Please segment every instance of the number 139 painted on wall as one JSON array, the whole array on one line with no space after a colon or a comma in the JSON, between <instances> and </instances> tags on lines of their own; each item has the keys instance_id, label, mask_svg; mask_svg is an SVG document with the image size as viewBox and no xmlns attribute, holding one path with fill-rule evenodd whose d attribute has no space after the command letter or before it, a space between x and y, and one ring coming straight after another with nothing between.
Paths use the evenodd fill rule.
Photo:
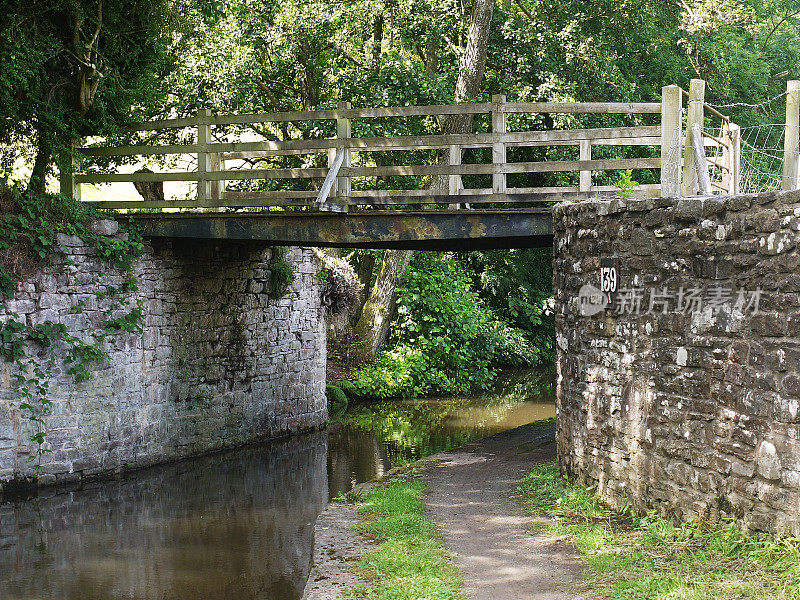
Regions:
<instances>
[{"instance_id":1,"label":"number 139 painted on wall","mask_svg":"<svg viewBox=\"0 0 800 600\"><path fill-rule=\"evenodd\" d=\"M613 302L614 298L619 287L619 259L601 259L600 264L600 290L607 295L609 302Z\"/></svg>"}]
</instances>

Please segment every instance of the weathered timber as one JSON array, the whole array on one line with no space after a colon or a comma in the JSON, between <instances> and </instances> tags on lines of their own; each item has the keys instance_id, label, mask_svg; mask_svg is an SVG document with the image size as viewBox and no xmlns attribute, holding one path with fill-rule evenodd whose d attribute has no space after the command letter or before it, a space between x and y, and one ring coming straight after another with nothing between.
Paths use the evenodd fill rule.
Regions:
<instances>
[{"instance_id":1,"label":"weathered timber","mask_svg":"<svg viewBox=\"0 0 800 600\"><path fill-rule=\"evenodd\" d=\"M465 103L463 104L396 107L353 108L329 110L315 110L263 113L243 115L218 115L213 117L212 125L227 125L345 119L360 119L439 115L487 114L492 111L492 103ZM604 114L658 114L661 109L660 103L585 103L541 102L539 103L507 103L504 109L506 113ZM199 123L196 117L162 120L138 124L129 129L135 131L152 131L170 128L194 127Z\"/></svg>"},{"instance_id":2,"label":"weathered timber","mask_svg":"<svg viewBox=\"0 0 800 600\"><path fill-rule=\"evenodd\" d=\"M529 209L512 211L454 210L428 211L368 211L341 213L284 212L231 214L207 213L194 215L190 218L174 214L143 214L133 216L145 237L245 240L256 240L279 245L413 249L464 249L530 247L548 247L552 240L552 219L549 209Z\"/></svg>"},{"instance_id":3,"label":"weathered timber","mask_svg":"<svg viewBox=\"0 0 800 600\"><path fill-rule=\"evenodd\" d=\"M536 203L586 199L594 194L611 194L617 191L616 186L593 186L583 192L576 186L555 186L535 188L508 188L506 194L496 194L489 188L462 190L455 197L440 190L424 189L399 191L383 190L358 190L352 192L350 205L369 206L444 204L457 200L461 203L479 204L494 203ZM225 191L220 200L211 199L207 205L212 208L279 207L289 206L315 208L310 202L318 193L313 191ZM108 201L87 203L113 209L191 208L196 206L196 200L178 200L148 201ZM636 194L643 197L658 197L660 193L660 184L646 184L633 188Z\"/></svg>"},{"instance_id":4,"label":"weathered timber","mask_svg":"<svg viewBox=\"0 0 800 600\"><path fill-rule=\"evenodd\" d=\"M782 190L792 190L800 188L800 143L799 139L800 133L800 81L791 80L787 82L786 115L784 142L784 157L782 177Z\"/></svg>"},{"instance_id":5,"label":"weathered timber","mask_svg":"<svg viewBox=\"0 0 800 600\"><path fill-rule=\"evenodd\" d=\"M644 137L643 145L657 145L660 134L660 126L634 126L586 129L533 131L498 133L349 138L346 146L353 150L365 151L416 150L443 149L455 144L467 148L487 148L496 143L502 143L508 146L544 146L568 143L577 144L586 138L598 145L634 145ZM207 144L208 152L226 153L225 159L250 158L256 152L269 153L276 156L283 155L321 153L331 148L345 147L340 138L321 138L306 140L239 142L216 142ZM196 144L184 145L103 147L89 147L78 149L82 155L95 157L108 156L134 156L180 154L194 154L200 147Z\"/></svg>"},{"instance_id":6,"label":"weathered timber","mask_svg":"<svg viewBox=\"0 0 800 600\"><path fill-rule=\"evenodd\" d=\"M686 196L694 195L698 190L698 173L695 161L694 143L691 131L693 125L698 127L701 132L704 126L704 112L705 80L691 79L686 123L687 135L685 147L683 177L681 191L681 195ZM702 145L702 139L698 143Z\"/></svg>"},{"instance_id":7,"label":"weathered timber","mask_svg":"<svg viewBox=\"0 0 800 600\"><path fill-rule=\"evenodd\" d=\"M678 196L686 184L680 170L695 158L692 151L683 166L684 142L681 119L682 90L676 86L667 86L661 103L507 102L504 96L492 96L492 102L426 106L354 108L344 101L332 109L237 115L213 115L204 110L195 117L151 122L134 127L134 131L196 127L196 143L153 146L91 147L77 150L85 157L113 157L187 155L196 157L197 168L194 172L130 173L76 173L64 186L77 196L81 184L172 182L198 183L196 201L102 202L97 204L109 208L190 208L207 209L255 207L287 208L304 206L321 210L347 210L348 206L435 205L469 208L469 203L532 203L585 198L598 193L613 192L615 188L591 186L593 171L661 169L661 185L639 186L635 191L647 197L658 195ZM443 134L352 138L353 120L420 116L447 117L446 122L460 118L466 123L479 113L491 116L492 132L472 133L472 127L444 127ZM520 113L661 115L661 123L634 126L540 131L508 131L507 115ZM222 126L324 120L336 123L336 138L211 142L211 127ZM701 130L701 145L721 150L721 181L713 183L715 188L738 189L737 126L723 116L723 134L719 137ZM540 174L576 172L579 184L574 191L571 186L509 189L507 174ZM579 160L508 162L507 148L575 146ZM289 180L308 179L314 191L226 192L225 181ZM592 146L648 146L655 148L661 145L661 156L592 159ZM420 177L443 181L442 186L421 182L431 190L353 190L353 185L362 188L390 182L392 177ZM327 167L278 167L256 162L272 156L317 156L308 163L320 164L321 155L327 155ZM490 148L492 164L462 162L464 149ZM492 189L465 189L462 176L491 175ZM372 153L413 152L386 165ZM692 99L692 120L704 111L702 96ZM249 168L226 168L226 161L249 160ZM421 150L436 151L436 161L429 155L418 155Z\"/></svg>"}]
</instances>

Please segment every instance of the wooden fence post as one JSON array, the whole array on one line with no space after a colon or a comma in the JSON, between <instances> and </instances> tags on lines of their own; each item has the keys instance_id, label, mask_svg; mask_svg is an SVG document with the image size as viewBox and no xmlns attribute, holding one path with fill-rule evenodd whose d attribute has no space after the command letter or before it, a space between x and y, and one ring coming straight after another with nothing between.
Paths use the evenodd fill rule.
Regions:
<instances>
[{"instance_id":1,"label":"wooden fence post","mask_svg":"<svg viewBox=\"0 0 800 600\"><path fill-rule=\"evenodd\" d=\"M70 145L70 151L60 157L59 166L59 175L60 193L79 201L81 200L81 183L75 183L75 173L79 168L79 162L75 154L75 150L79 143L79 140L73 139Z\"/></svg>"},{"instance_id":2,"label":"wooden fence post","mask_svg":"<svg viewBox=\"0 0 800 600\"><path fill-rule=\"evenodd\" d=\"M217 205L221 199L222 200L225 188L225 180L210 181L210 197ZM210 153L210 172L218 172L224 170L224 165L225 161L221 159L220 153Z\"/></svg>"},{"instance_id":3,"label":"wooden fence post","mask_svg":"<svg viewBox=\"0 0 800 600\"><path fill-rule=\"evenodd\" d=\"M687 147L691 141L691 149L692 151L698 190L701 195L712 195L712 189L705 152L702 135L702 130L698 124L694 123L687 129Z\"/></svg>"},{"instance_id":4,"label":"wooden fence post","mask_svg":"<svg viewBox=\"0 0 800 600\"><path fill-rule=\"evenodd\" d=\"M504 107L506 100L505 95L492 95L492 131L496 134L505 134L507 130L506 127L506 117ZM495 166L502 166L506 164L506 145L502 142L494 142L492 146L492 161ZM492 190L494 194L505 194L507 189L507 181L506 174L494 170Z\"/></svg>"},{"instance_id":5,"label":"wooden fence post","mask_svg":"<svg viewBox=\"0 0 800 600\"><path fill-rule=\"evenodd\" d=\"M784 144L784 153L782 185L782 190L794 190L800 188L800 155L799 151L800 137L800 80L789 80L787 84L786 113Z\"/></svg>"},{"instance_id":6,"label":"wooden fence post","mask_svg":"<svg viewBox=\"0 0 800 600\"><path fill-rule=\"evenodd\" d=\"M586 193L588 194L591 188L591 182L592 172L588 170L581 170L579 173L579 192ZM591 140L581 140L579 148L579 161L590 161L592 156L592 149Z\"/></svg>"},{"instance_id":7,"label":"wooden fence post","mask_svg":"<svg viewBox=\"0 0 800 600\"><path fill-rule=\"evenodd\" d=\"M661 196L665 198L672 198L679 197L681 192L681 161L682 139L682 92L679 86L675 85L662 87L661 128Z\"/></svg>"},{"instance_id":8,"label":"wooden fence post","mask_svg":"<svg viewBox=\"0 0 800 600\"><path fill-rule=\"evenodd\" d=\"M210 135L210 121L211 111L208 109L199 109L197 117L198 122L197 137L198 152L197 155L197 172L198 176L197 189L197 199L199 207L207 207L211 195L209 182L205 177L207 173L211 171L210 156L207 149Z\"/></svg>"},{"instance_id":9,"label":"wooden fence post","mask_svg":"<svg viewBox=\"0 0 800 600\"><path fill-rule=\"evenodd\" d=\"M699 180L692 136L688 135L693 125L697 125L702 133L704 126L704 109L705 81L700 79L691 79L687 112L687 134L685 146L683 178L681 191L683 196L691 196L697 193ZM699 140L702 144L702 134Z\"/></svg>"},{"instance_id":10,"label":"wooden fence post","mask_svg":"<svg viewBox=\"0 0 800 600\"><path fill-rule=\"evenodd\" d=\"M731 184L729 188L729 193L733 195L740 193L740 185L741 171L740 167L741 155L741 129L739 125L734 123L729 123L728 127L730 135L730 168Z\"/></svg>"},{"instance_id":11,"label":"wooden fence post","mask_svg":"<svg viewBox=\"0 0 800 600\"><path fill-rule=\"evenodd\" d=\"M351 178L348 176L339 176L337 179L337 197L339 202L346 212L349 206L351 195ZM352 137L352 132L351 121L349 118L337 117L337 139L347 140ZM351 152L348 146L349 142L343 140L344 154L344 158L342 167L349 168L351 165ZM337 106L338 110L348 110L352 107L350 102L339 102Z\"/></svg>"},{"instance_id":12,"label":"wooden fence post","mask_svg":"<svg viewBox=\"0 0 800 600\"><path fill-rule=\"evenodd\" d=\"M461 176L457 174L452 174L448 176L449 186L449 196L458 196L463 188L463 184ZM462 164L462 148L458 145L450 145L449 150L449 166L457 166ZM460 203L449 203L449 209L460 209Z\"/></svg>"}]
</instances>

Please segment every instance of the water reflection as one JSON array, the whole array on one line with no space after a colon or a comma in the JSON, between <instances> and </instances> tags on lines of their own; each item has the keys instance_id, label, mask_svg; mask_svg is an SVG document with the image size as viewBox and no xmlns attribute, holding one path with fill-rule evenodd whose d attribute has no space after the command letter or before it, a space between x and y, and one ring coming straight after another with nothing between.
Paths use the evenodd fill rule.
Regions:
<instances>
[{"instance_id":1,"label":"water reflection","mask_svg":"<svg viewBox=\"0 0 800 600\"><path fill-rule=\"evenodd\" d=\"M99 483L81 491L56 493L25 502L0 505L0 596L3 600L56 599L104 600L119 599L154 600L243 599L294 600L301 597L310 568L315 521L327 501L326 436L325 432L209 456L139 472L121 480Z\"/></svg>"},{"instance_id":2,"label":"water reflection","mask_svg":"<svg viewBox=\"0 0 800 600\"><path fill-rule=\"evenodd\" d=\"M503 376L492 391L481 396L378 403L355 408L354 425L335 425L325 432L239 449L133 473L126 478L92 484L77 491L52 490L30 501L0 504L0 600L228 600L296 600L301 597L309 571L314 541L314 523L329 497L350 490L354 484L376 478L392 466L466 443L478 438L554 415L553 370L540 370Z\"/></svg>"},{"instance_id":3,"label":"water reflection","mask_svg":"<svg viewBox=\"0 0 800 600\"><path fill-rule=\"evenodd\" d=\"M471 441L539 420L555 416L555 377L552 367L507 373L500 377L493 388L480 396L468 397L448 397L402 401L381 402L354 407L346 425L338 424L330 428L328 463L330 497L348 492L356 484L376 478L392 467L465 444Z\"/></svg>"}]
</instances>

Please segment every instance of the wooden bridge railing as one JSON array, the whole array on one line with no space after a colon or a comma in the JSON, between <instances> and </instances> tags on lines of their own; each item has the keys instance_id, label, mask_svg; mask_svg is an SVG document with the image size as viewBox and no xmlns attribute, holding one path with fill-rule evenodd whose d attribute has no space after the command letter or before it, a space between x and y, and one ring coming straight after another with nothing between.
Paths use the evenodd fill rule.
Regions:
<instances>
[{"instance_id":1,"label":"wooden bridge railing","mask_svg":"<svg viewBox=\"0 0 800 600\"><path fill-rule=\"evenodd\" d=\"M204 110L194 117L137 124L135 132L195 128L194 143L184 144L78 148L77 154L87 160L97 157L138 157L142 160L190 155L197 161L195 170L160 172L105 173L63 169L62 190L80 198L80 185L124 182L145 183L182 182L197 183L196 197L181 200L149 199L138 201L109 200L96 203L104 208L135 209L301 206L317 208L431 204L526 203L585 197L616 190L615 185L592 186L592 172L618 170L660 170L660 183L638 186L633 193L647 196L680 195L683 172L684 127L682 109L683 91L676 86L667 86L661 103L507 103L504 96L494 96L491 103L354 109L342 102L337 109L241 115L213 115ZM491 132L483 133L352 137L352 121L417 116L442 117L452 115L490 115ZM580 114L661 115L661 124L580 129L507 131L508 114ZM336 121L336 138L242 141L212 141L213 127L276 124L302 121ZM278 156L327 154L327 167L265 168L227 168L232 161L252 161ZM530 162L508 162L508 148L574 146L579 150L577 160L549 160ZM508 175L524 173L559 173L578 172L578 184L546 187L509 187ZM225 189L226 181L312 179L314 190L238 191ZM438 150L439 162L428 160L423 164L376 164L368 157L371 152ZM599 146L661 146L660 156L639 158L592 158L592 148ZM423 189L376 189L371 179L395 176L434 177L439 185ZM724 136L704 137L701 145L725 148L728 173L735 173L735 142ZM464 149L491 148L491 163L463 163ZM472 175L491 176L491 187L465 188L462 177ZM689 130L694 113L689 109ZM728 132L735 131L729 121Z\"/></svg>"}]
</instances>

